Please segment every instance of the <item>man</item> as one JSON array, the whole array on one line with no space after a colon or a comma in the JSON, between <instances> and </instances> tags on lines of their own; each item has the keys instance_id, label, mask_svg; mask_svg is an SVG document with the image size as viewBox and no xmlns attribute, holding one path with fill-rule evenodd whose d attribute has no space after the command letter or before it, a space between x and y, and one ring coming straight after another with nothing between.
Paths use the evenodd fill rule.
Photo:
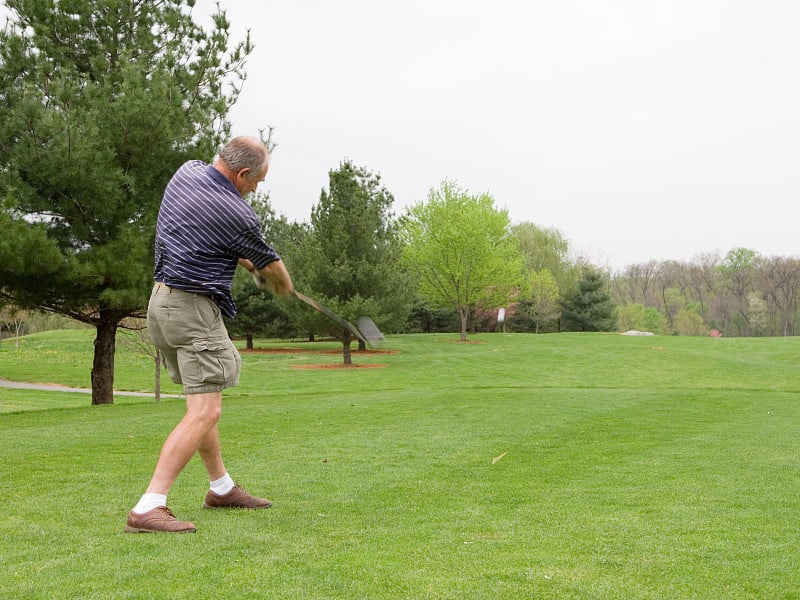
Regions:
<instances>
[{"instance_id":1,"label":"man","mask_svg":"<svg viewBox=\"0 0 800 600\"><path fill-rule=\"evenodd\" d=\"M205 508L269 508L270 500L252 496L234 483L223 463L217 424L221 413L222 389L238 385L241 360L226 331L221 315L233 317L236 311L231 292L231 283L237 264L242 265L273 294L286 296L294 293L292 281L280 257L264 242L258 218L242 197L254 190L266 176L269 166L269 154L263 143L256 138L238 137L226 144L213 165L191 160L181 166L167 185L160 209L156 228L154 285L148 308L148 331L159 349L172 380L184 386L187 413L165 440L147 491L128 515L125 532L195 532L194 524L177 519L167 507L167 496L178 475L196 451L200 456L212 482L204 503Z\"/></svg>"}]
</instances>

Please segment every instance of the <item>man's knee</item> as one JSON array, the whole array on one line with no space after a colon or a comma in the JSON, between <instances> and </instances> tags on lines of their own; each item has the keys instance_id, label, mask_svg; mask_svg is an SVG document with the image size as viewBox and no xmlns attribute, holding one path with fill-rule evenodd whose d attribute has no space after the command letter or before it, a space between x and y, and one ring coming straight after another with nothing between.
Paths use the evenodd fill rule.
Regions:
<instances>
[{"instance_id":1,"label":"man's knee","mask_svg":"<svg viewBox=\"0 0 800 600\"><path fill-rule=\"evenodd\" d=\"M186 399L187 407L187 416L192 419L209 427L216 425L220 418L222 409L221 397L221 393L213 393L209 394L187 395Z\"/></svg>"}]
</instances>

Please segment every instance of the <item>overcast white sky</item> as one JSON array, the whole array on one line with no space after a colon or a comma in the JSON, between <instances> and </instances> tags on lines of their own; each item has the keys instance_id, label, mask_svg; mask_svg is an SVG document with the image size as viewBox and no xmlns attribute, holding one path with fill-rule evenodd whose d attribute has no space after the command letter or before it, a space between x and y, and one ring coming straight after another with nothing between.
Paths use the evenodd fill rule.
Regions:
<instances>
[{"instance_id":1,"label":"overcast white sky","mask_svg":"<svg viewBox=\"0 0 800 600\"><path fill-rule=\"evenodd\" d=\"M507 208L513 222L527 221L561 231L577 253L613 270L652 259L690 260L701 254L745 246L766 255L799 256L798 227L800 192L800 3L796 0L459 0L384 2L373 0L222 0L237 40L248 27L256 47L247 65L248 80L231 116L235 134L253 134L272 124L278 145L266 184L275 210L296 221L307 221L331 170L346 158L378 174L396 200L395 212L426 198L430 188L449 178L472 193L490 192L499 208ZM213 2L200 0L194 14L205 25Z\"/></svg>"}]
</instances>

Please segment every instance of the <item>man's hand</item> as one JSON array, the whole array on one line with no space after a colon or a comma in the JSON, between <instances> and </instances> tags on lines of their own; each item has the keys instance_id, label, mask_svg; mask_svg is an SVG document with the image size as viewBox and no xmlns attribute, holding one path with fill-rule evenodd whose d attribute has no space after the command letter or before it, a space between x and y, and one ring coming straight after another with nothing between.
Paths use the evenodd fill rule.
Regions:
<instances>
[{"instance_id":1,"label":"man's hand","mask_svg":"<svg viewBox=\"0 0 800 600\"><path fill-rule=\"evenodd\" d=\"M274 295L283 296L291 296L294 292L294 288L289 274L282 261L274 261L261 270L256 269L252 262L246 259L240 259L239 264L250 272L257 287L261 289L265 290Z\"/></svg>"},{"instance_id":2,"label":"man's hand","mask_svg":"<svg viewBox=\"0 0 800 600\"><path fill-rule=\"evenodd\" d=\"M269 281L264 277L261 274L257 269L252 269L254 270L250 271L256 286L261 289L265 290L274 295L275 293L274 288Z\"/></svg>"}]
</instances>

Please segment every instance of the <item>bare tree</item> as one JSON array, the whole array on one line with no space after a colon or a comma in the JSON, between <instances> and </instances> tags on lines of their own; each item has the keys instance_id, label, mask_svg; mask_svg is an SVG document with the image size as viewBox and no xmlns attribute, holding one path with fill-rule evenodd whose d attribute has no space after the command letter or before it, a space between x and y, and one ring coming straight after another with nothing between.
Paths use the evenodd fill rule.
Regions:
<instances>
[{"instance_id":1,"label":"bare tree","mask_svg":"<svg viewBox=\"0 0 800 600\"><path fill-rule=\"evenodd\" d=\"M152 341L148 333L146 326L146 319L142 318L135 318L131 317L124 320L121 324L122 332L124 337L121 341L121 344L129 348L135 352L150 357L154 362L154 393L155 401L159 402L161 398L161 356L159 350Z\"/></svg>"},{"instance_id":2,"label":"bare tree","mask_svg":"<svg viewBox=\"0 0 800 600\"><path fill-rule=\"evenodd\" d=\"M698 306L699 313L708 322L710 318L710 310L712 301L716 295L717 287L716 281L719 259L718 255L712 254L706 254L700 256L688 266L688 291L691 298Z\"/></svg>"},{"instance_id":3,"label":"bare tree","mask_svg":"<svg viewBox=\"0 0 800 600\"><path fill-rule=\"evenodd\" d=\"M20 333L24 322L28 315L28 311L11 304L7 304L0 309L0 332L4 325L15 340L15 348L18 349L20 342ZM2 339L1 334L0 339Z\"/></svg>"},{"instance_id":4,"label":"bare tree","mask_svg":"<svg viewBox=\"0 0 800 600\"><path fill-rule=\"evenodd\" d=\"M666 261L657 265L653 278L653 287L658 293L661 309L667 320L668 324L671 329L675 327L675 318L680 310L684 307L685 301L681 299L681 295L678 289L679 272L681 268L680 264L674 261Z\"/></svg>"},{"instance_id":5,"label":"bare tree","mask_svg":"<svg viewBox=\"0 0 800 600\"><path fill-rule=\"evenodd\" d=\"M795 318L800 308L798 304L800 297L800 259L796 258L771 257L762 263L757 275L757 284L763 293L767 303L776 313L780 322L779 331L785 336L794 335Z\"/></svg>"},{"instance_id":6,"label":"bare tree","mask_svg":"<svg viewBox=\"0 0 800 600\"><path fill-rule=\"evenodd\" d=\"M642 304L644 306L658 306L660 303L656 301L654 285L660 263L652 260L646 263L630 265L623 272L623 276L628 280L630 288L629 291L631 302Z\"/></svg>"}]
</instances>

